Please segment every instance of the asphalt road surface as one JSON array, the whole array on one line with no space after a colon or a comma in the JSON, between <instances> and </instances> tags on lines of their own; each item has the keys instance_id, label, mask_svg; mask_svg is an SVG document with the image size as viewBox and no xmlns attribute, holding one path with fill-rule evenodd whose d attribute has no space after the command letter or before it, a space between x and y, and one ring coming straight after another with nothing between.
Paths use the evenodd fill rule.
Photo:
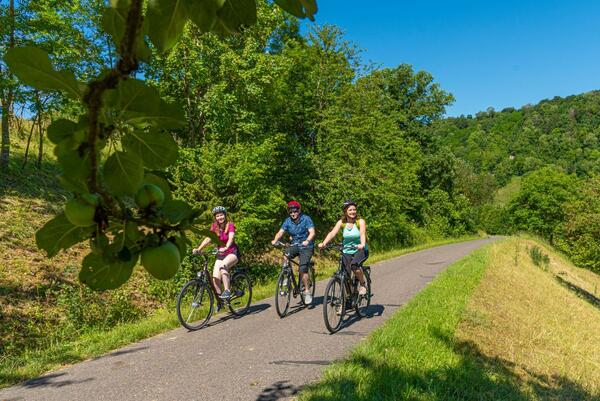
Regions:
<instances>
[{"instance_id":1,"label":"asphalt road surface","mask_svg":"<svg viewBox=\"0 0 600 401\"><path fill-rule=\"evenodd\" d=\"M323 369L334 360L339 359L383 322L450 264L485 244L496 239L489 238L433 248L409 254L372 265L372 289L374 296L366 318L350 318L337 334L330 335L323 324L322 297L327 280L318 283L312 308L297 307L292 303L290 314L281 320L277 315L271 298L253 303L249 315L235 319L227 314L215 315L209 326L192 333L183 328L172 330L93 359L58 370L16 386L0 390L0 400L259 400L263 401L293 399L304 385L319 378Z\"/></svg>"}]
</instances>

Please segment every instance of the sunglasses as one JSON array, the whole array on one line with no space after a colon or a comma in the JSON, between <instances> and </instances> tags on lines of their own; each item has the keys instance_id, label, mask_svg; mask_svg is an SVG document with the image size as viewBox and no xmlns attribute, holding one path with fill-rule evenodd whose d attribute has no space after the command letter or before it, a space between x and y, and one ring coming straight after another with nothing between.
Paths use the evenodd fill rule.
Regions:
<instances>
[{"instance_id":1,"label":"sunglasses","mask_svg":"<svg viewBox=\"0 0 600 401\"><path fill-rule=\"evenodd\" d=\"M290 213L288 214L299 213L299 210L297 209L290 209L289 212Z\"/></svg>"}]
</instances>

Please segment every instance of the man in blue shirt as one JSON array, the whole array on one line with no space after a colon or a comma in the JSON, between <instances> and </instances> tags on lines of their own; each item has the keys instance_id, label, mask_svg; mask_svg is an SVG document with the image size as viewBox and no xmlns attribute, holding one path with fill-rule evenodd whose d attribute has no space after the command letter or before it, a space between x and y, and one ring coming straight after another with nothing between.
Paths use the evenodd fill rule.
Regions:
<instances>
[{"instance_id":1,"label":"man in blue shirt","mask_svg":"<svg viewBox=\"0 0 600 401\"><path fill-rule=\"evenodd\" d=\"M312 301L308 271L311 258L313 254L314 245L313 240L315 236L315 231L314 224L311 218L301 212L301 206L299 202L295 201L291 201L287 204L289 216L284 222L271 243L275 245L287 231L291 238L291 244L286 253L291 259L299 255L299 275L304 285L304 302L309 305Z\"/></svg>"}]
</instances>

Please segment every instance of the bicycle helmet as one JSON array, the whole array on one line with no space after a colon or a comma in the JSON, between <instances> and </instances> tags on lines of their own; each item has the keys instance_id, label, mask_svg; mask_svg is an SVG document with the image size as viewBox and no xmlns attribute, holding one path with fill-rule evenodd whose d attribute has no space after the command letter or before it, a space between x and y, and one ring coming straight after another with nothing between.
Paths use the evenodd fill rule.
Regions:
<instances>
[{"instance_id":1,"label":"bicycle helmet","mask_svg":"<svg viewBox=\"0 0 600 401\"><path fill-rule=\"evenodd\" d=\"M295 201L291 201L287 203L287 206L288 210L295 209L301 210L301 206L299 202Z\"/></svg>"},{"instance_id":2,"label":"bicycle helmet","mask_svg":"<svg viewBox=\"0 0 600 401\"><path fill-rule=\"evenodd\" d=\"M212 214L215 215L219 213L223 213L226 214L227 212L225 207L221 206L217 206L212 209Z\"/></svg>"},{"instance_id":3,"label":"bicycle helmet","mask_svg":"<svg viewBox=\"0 0 600 401\"><path fill-rule=\"evenodd\" d=\"M351 206L357 206L357 203L355 201L351 200L346 200L343 204L343 211L346 211L347 208Z\"/></svg>"}]
</instances>

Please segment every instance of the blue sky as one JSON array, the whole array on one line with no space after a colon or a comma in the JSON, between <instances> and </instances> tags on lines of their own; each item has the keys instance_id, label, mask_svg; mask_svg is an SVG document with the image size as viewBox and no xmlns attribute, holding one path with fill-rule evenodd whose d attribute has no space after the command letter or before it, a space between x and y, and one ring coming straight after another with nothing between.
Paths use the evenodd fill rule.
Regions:
<instances>
[{"instance_id":1,"label":"blue sky","mask_svg":"<svg viewBox=\"0 0 600 401\"><path fill-rule=\"evenodd\" d=\"M412 64L416 70L427 70L444 89L454 94L456 101L447 111L447 115L473 114L490 106L498 110L510 106L517 107L556 96L565 96L600 88L600 1L577 0L567 1L520 1L506 0L502 2L482 1L393 1L319 0L318 24L331 23L343 28L348 39L364 50L363 59L385 67L393 67L402 63Z\"/></svg>"}]
</instances>

